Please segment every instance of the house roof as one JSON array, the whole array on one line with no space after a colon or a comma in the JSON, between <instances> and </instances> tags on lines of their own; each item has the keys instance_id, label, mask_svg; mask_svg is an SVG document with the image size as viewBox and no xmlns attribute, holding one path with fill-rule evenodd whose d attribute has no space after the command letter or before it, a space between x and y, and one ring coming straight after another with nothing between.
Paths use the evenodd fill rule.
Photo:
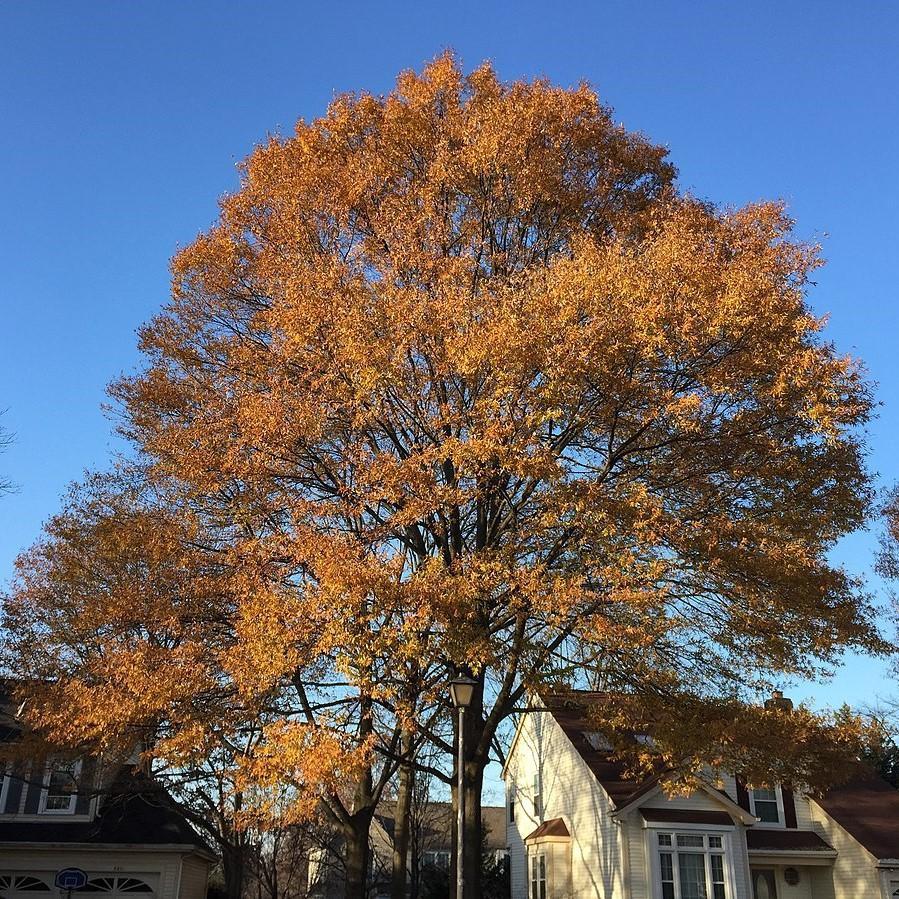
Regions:
<instances>
[{"instance_id":1,"label":"house roof","mask_svg":"<svg viewBox=\"0 0 899 899\"><path fill-rule=\"evenodd\" d=\"M612 760L607 751L594 748L588 738L591 728L587 717L590 706L603 700L604 693L584 691L572 691L564 694L540 694L542 702L611 799L616 808L628 805L640 796L651 791L660 780L662 772L643 778L628 776L623 762Z\"/></svg>"},{"instance_id":2,"label":"house roof","mask_svg":"<svg viewBox=\"0 0 899 899\"><path fill-rule=\"evenodd\" d=\"M872 773L868 774L843 786L831 790L822 798L816 800L829 815L877 859L899 859L899 791ZM570 691L565 693L541 694L540 699L619 810L653 791L665 773L661 770L644 778L627 777L624 764L611 759L608 752L592 747L588 735L592 729L587 715L592 705L603 701L607 694L587 691ZM721 794L723 800L733 805L733 800L722 791L713 791ZM800 834L805 832L789 829L785 833ZM759 840L776 838L765 836L753 838ZM832 848L823 843L823 850Z\"/></svg>"},{"instance_id":3,"label":"house roof","mask_svg":"<svg viewBox=\"0 0 899 899\"><path fill-rule=\"evenodd\" d=\"M748 850L753 851L776 851L834 852L833 848L823 838L813 831L781 829L750 828L746 833Z\"/></svg>"},{"instance_id":4,"label":"house roof","mask_svg":"<svg viewBox=\"0 0 899 899\"><path fill-rule=\"evenodd\" d=\"M121 845L177 845L192 846L214 856L213 850L196 832L178 811L172 799L159 784L145 776L132 774L129 766L124 766L110 788L110 792L104 799L94 820L74 822L49 818L43 821L27 822L13 820L0 823L0 843L71 843Z\"/></svg>"},{"instance_id":5,"label":"house roof","mask_svg":"<svg viewBox=\"0 0 899 899\"><path fill-rule=\"evenodd\" d=\"M525 838L525 842L527 842L547 837L558 837L565 838L570 837L570 833L563 819L561 818L552 818L542 823L530 834Z\"/></svg>"},{"instance_id":6,"label":"house roof","mask_svg":"<svg viewBox=\"0 0 899 899\"><path fill-rule=\"evenodd\" d=\"M188 845L210 852L212 851L176 811L154 803L145 795L134 795L107 803L94 821L70 822L54 820L35 822L7 821L0 824L0 843L71 843L123 845L141 844L150 845Z\"/></svg>"},{"instance_id":7,"label":"house roof","mask_svg":"<svg viewBox=\"0 0 899 899\"><path fill-rule=\"evenodd\" d=\"M726 812L673 808L653 808L641 807L639 811L644 820L655 822L686 824L706 824L720 826L733 824L733 818Z\"/></svg>"},{"instance_id":8,"label":"house roof","mask_svg":"<svg viewBox=\"0 0 899 899\"><path fill-rule=\"evenodd\" d=\"M24 822L13 819L0 822L0 843L71 843L121 845L176 845L191 846L214 856L212 848L190 825L172 798L159 783L126 764L119 768L107 791L103 792L97 816L92 821L69 821L50 818L40 821ZM21 736L21 727L13 706L12 697L19 680L0 676L0 743L12 741Z\"/></svg>"},{"instance_id":9,"label":"house roof","mask_svg":"<svg viewBox=\"0 0 899 899\"><path fill-rule=\"evenodd\" d=\"M453 807L449 802L429 802L418 811L418 825L421 829L429 850L436 850L452 848ZM482 806L481 812L487 850L498 850L506 848L506 810L504 806ZM395 831L395 817L386 802L376 815L376 819L391 841Z\"/></svg>"},{"instance_id":10,"label":"house roof","mask_svg":"<svg viewBox=\"0 0 899 899\"><path fill-rule=\"evenodd\" d=\"M818 804L877 859L899 859L899 792L880 777L867 775L840 787L830 790L824 797L814 799Z\"/></svg>"}]
</instances>

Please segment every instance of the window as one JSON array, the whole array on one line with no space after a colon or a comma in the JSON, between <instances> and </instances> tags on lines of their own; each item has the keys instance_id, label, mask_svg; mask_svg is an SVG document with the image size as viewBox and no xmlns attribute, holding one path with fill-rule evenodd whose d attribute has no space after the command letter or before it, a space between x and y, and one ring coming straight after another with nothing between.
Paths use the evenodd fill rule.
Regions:
<instances>
[{"instance_id":1,"label":"window","mask_svg":"<svg viewBox=\"0 0 899 899\"><path fill-rule=\"evenodd\" d=\"M707 834L699 832L681 833L660 833L656 833L659 889L656 894L661 899L727 899L725 854L724 837L719 834Z\"/></svg>"},{"instance_id":2,"label":"window","mask_svg":"<svg viewBox=\"0 0 899 899\"><path fill-rule=\"evenodd\" d=\"M783 824L778 789L768 787L752 788L749 792L751 811L763 823Z\"/></svg>"},{"instance_id":3,"label":"window","mask_svg":"<svg viewBox=\"0 0 899 899\"><path fill-rule=\"evenodd\" d=\"M13 890L21 892L50 892L50 887L47 883L36 877L28 875L11 875L0 875L0 890Z\"/></svg>"},{"instance_id":4,"label":"window","mask_svg":"<svg viewBox=\"0 0 899 899\"><path fill-rule=\"evenodd\" d=\"M534 775L533 784L533 807L534 817L540 821L542 817L542 806L541 779L539 773Z\"/></svg>"},{"instance_id":5,"label":"window","mask_svg":"<svg viewBox=\"0 0 899 899\"><path fill-rule=\"evenodd\" d=\"M441 870L449 870L451 853L448 851L428 851L423 854L424 866L434 868Z\"/></svg>"},{"instance_id":6,"label":"window","mask_svg":"<svg viewBox=\"0 0 899 899\"><path fill-rule=\"evenodd\" d=\"M546 857L544 853L531 855L531 882L530 899L546 899L547 894L546 871Z\"/></svg>"},{"instance_id":7,"label":"window","mask_svg":"<svg viewBox=\"0 0 899 899\"><path fill-rule=\"evenodd\" d=\"M111 875L91 878L83 887L79 888L74 892L93 893L131 892L138 893L152 893L152 887L147 883L139 878L122 876L116 877Z\"/></svg>"},{"instance_id":8,"label":"window","mask_svg":"<svg viewBox=\"0 0 899 899\"><path fill-rule=\"evenodd\" d=\"M508 796L508 819L510 823L515 823L515 800L514 787L511 787Z\"/></svg>"},{"instance_id":9,"label":"window","mask_svg":"<svg viewBox=\"0 0 899 899\"><path fill-rule=\"evenodd\" d=\"M773 870L762 870L752 869L753 895L754 899L777 899L777 894L775 878L775 874Z\"/></svg>"},{"instance_id":10,"label":"window","mask_svg":"<svg viewBox=\"0 0 899 899\"><path fill-rule=\"evenodd\" d=\"M81 760L56 760L49 763L45 777L43 791L41 797L39 811L45 814L74 814L77 798L77 780L81 770Z\"/></svg>"},{"instance_id":11,"label":"window","mask_svg":"<svg viewBox=\"0 0 899 899\"><path fill-rule=\"evenodd\" d=\"M9 765L0 761L0 815L6 811L6 803L10 778L9 771Z\"/></svg>"}]
</instances>

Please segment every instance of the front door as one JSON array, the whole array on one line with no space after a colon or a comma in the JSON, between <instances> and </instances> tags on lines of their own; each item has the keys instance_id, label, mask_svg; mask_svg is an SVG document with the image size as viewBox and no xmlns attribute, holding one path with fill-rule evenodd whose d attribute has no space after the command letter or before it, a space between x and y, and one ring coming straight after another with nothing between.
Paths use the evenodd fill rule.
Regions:
<instances>
[{"instance_id":1,"label":"front door","mask_svg":"<svg viewBox=\"0 0 899 899\"><path fill-rule=\"evenodd\" d=\"M753 899L777 899L776 884L774 871L769 869L753 869L751 870L753 886Z\"/></svg>"}]
</instances>

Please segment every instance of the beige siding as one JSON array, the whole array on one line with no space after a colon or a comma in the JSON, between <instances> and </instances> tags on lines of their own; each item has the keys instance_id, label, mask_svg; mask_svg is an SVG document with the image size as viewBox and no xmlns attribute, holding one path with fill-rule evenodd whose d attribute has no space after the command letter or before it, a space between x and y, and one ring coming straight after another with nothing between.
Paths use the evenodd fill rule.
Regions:
<instances>
[{"instance_id":1,"label":"beige siding","mask_svg":"<svg viewBox=\"0 0 899 899\"><path fill-rule=\"evenodd\" d=\"M622 854L616 825L611 817L611 806L606 795L550 714L541 710L525 714L506 773L507 791L515 797L516 821L508 826L508 841L511 857L512 899L524 899L527 895L527 877L524 840L544 820L559 817L564 819L572 836L570 844L571 898L590 899L621 896L623 888ZM541 778L543 810L541 820L533 812L533 784L535 773ZM553 899L567 899L563 893L553 895Z\"/></svg>"},{"instance_id":2,"label":"beige siding","mask_svg":"<svg viewBox=\"0 0 899 899\"><path fill-rule=\"evenodd\" d=\"M616 822L610 800L550 714L535 710L524 717L505 773L507 794L515 798L515 822L507 825L507 840L511 855L512 899L528 899L527 848L523 841L543 820L563 818L571 834L570 843L542 843L538 851L547 854L550 899L652 899L652 867L643 818L637 808ZM840 853L834 866L809 867L796 864L802 877L799 885L789 886L783 878L784 864L775 867L779 899L881 899L881 876L872 857L813 801L798 792L794 795L798 828L817 831ZM730 845L730 879L735 899L753 899L744 827L740 825L727 832ZM648 795L642 805L697 810L721 810L721 804L710 794L699 791L689 796ZM736 787L733 775L722 774L715 784L736 802ZM536 773L541 781L542 815L533 813L533 781Z\"/></svg>"},{"instance_id":3,"label":"beige siding","mask_svg":"<svg viewBox=\"0 0 899 899\"><path fill-rule=\"evenodd\" d=\"M881 896L880 877L874 857L829 816L814 800L809 800L810 818L815 828L839 854L831 871L833 884L833 899L857 899L861 897L877 899Z\"/></svg>"},{"instance_id":4,"label":"beige siding","mask_svg":"<svg viewBox=\"0 0 899 899\"><path fill-rule=\"evenodd\" d=\"M815 830L815 823L812 816L810 800L803 794L796 792L794 794L794 801L796 810L797 824L798 829L807 830Z\"/></svg>"},{"instance_id":5,"label":"beige siding","mask_svg":"<svg viewBox=\"0 0 899 899\"><path fill-rule=\"evenodd\" d=\"M207 890L208 870L208 865L199 859L193 858L186 858L182 860L180 885L178 895L179 899L205 899Z\"/></svg>"},{"instance_id":6,"label":"beige siding","mask_svg":"<svg viewBox=\"0 0 899 899\"><path fill-rule=\"evenodd\" d=\"M618 824L612 816L613 809L606 794L549 713L536 711L527 714L521 725L506 771L506 789L515 799L516 821L508 826L507 836L511 859L512 899L527 899L528 879L525 839L544 820L559 817L564 819L571 834L570 848L571 898L576 899L651 899L651 873L642 818L636 809ZM730 833L732 867L737 899L748 899L749 876L742 827ZM704 791L688 796L670 797L660 794L647 798L645 805L700 810L721 810L721 804ZM539 821L533 809L533 780L538 772L541 778L543 814ZM550 875L548 884L553 899L568 899L560 887L561 879ZM553 871L562 869L555 843L551 854L548 843L541 848L553 862Z\"/></svg>"},{"instance_id":7,"label":"beige siding","mask_svg":"<svg viewBox=\"0 0 899 899\"><path fill-rule=\"evenodd\" d=\"M642 816L635 812L626 816L622 824L629 862L629 873L628 882L629 888L628 899L647 899L651 896L650 877L650 861L647 855L646 842Z\"/></svg>"}]
</instances>

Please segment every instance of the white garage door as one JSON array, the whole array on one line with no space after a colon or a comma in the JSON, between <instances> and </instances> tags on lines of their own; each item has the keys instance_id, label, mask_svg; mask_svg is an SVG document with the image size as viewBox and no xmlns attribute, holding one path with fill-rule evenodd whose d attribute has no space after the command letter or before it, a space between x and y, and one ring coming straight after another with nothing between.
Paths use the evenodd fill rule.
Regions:
<instances>
[{"instance_id":1,"label":"white garage door","mask_svg":"<svg viewBox=\"0 0 899 899\"><path fill-rule=\"evenodd\" d=\"M28 896L32 899L40 899L41 895L46 897L56 889L52 885L52 881L45 872L36 872L32 873L22 872L0 872L0 898L5 899L23 899Z\"/></svg>"},{"instance_id":2,"label":"white garage door","mask_svg":"<svg viewBox=\"0 0 899 899\"><path fill-rule=\"evenodd\" d=\"M79 897L86 899L93 897L108 899L153 899L155 876L110 874L108 875L91 875L86 885L82 888L72 892L72 899ZM0 899L43 899L58 899L67 895L54 886L54 876L45 872L12 872L0 874Z\"/></svg>"}]
</instances>

